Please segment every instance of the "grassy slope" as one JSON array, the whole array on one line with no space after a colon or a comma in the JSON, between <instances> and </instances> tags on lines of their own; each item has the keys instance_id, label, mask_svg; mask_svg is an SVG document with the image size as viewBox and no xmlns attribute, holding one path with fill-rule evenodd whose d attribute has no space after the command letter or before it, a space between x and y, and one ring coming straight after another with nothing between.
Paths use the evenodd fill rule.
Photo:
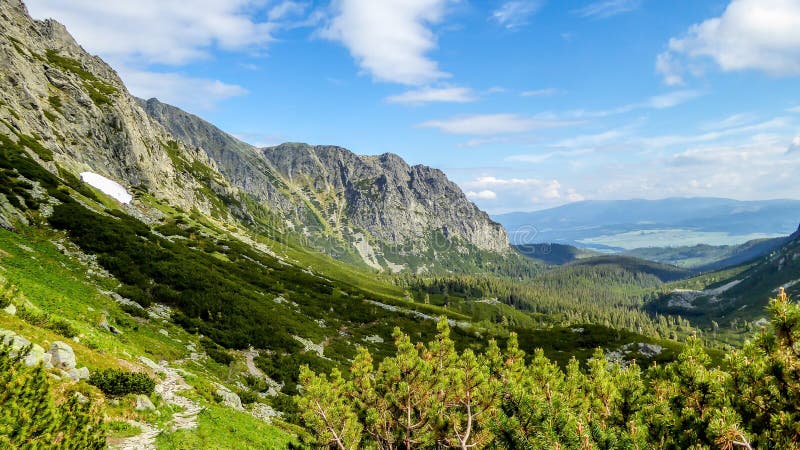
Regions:
<instances>
[{"instance_id":1,"label":"grassy slope","mask_svg":"<svg viewBox=\"0 0 800 450\"><path fill-rule=\"evenodd\" d=\"M135 319L123 312L111 298L99 292L98 288L109 288L116 284L114 280L89 273L86 267L60 252L52 241L63 238L59 234L45 230L26 229L22 235L0 229L0 276L17 286L31 305L67 320L80 331L80 343L69 342L75 352L79 366L86 365L90 370L112 367L147 371L135 362L135 357L141 355L156 361L184 358L190 355L185 345L192 342L199 347L196 336L190 335L171 323L146 322ZM225 437L229 439L234 428L243 434L243 442L254 448L281 448L292 438L289 434L243 413L237 413L209 402L204 402L208 412L199 416L199 427L197 431L163 435L158 445L165 443L164 448L211 448ZM52 331L29 324L18 318L0 312L0 328L10 329L47 348L50 342L66 339ZM159 421L150 413L133 412L133 400L129 397L123 399L120 406L107 408L108 421L115 424L128 419ZM211 370L199 374L204 381L228 381L212 376L211 372L224 373L223 369L210 359L203 364ZM123 335L115 336L95 326L104 312L108 315L108 321L122 331ZM119 426L119 434L112 431L111 438L138 434L138 430ZM159 411L169 412L165 405L159 405ZM167 330L168 337L158 330ZM219 420L223 415L230 420Z\"/></svg>"}]
</instances>

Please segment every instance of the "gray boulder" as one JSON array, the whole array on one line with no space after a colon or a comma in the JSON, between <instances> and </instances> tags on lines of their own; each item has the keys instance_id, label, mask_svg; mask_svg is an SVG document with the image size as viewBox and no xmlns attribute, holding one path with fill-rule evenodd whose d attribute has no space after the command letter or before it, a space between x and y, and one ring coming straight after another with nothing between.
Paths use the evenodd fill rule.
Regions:
<instances>
[{"instance_id":1,"label":"gray boulder","mask_svg":"<svg viewBox=\"0 0 800 450\"><path fill-rule=\"evenodd\" d=\"M223 387L221 387L216 391L216 395L220 397L223 404L228 407L236 410L243 411L244 409L242 405L240 397L235 393Z\"/></svg>"},{"instance_id":2,"label":"gray boulder","mask_svg":"<svg viewBox=\"0 0 800 450\"><path fill-rule=\"evenodd\" d=\"M135 411L151 411L157 409L153 403L148 396L141 394L136 396L136 402Z\"/></svg>"},{"instance_id":3,"label":"gray boulder","mask_svg":"<svg viewBox=\"0 0 800 450\"><path fill-rule=\"evenodd\" d=\"M17 310L17 309L14 304L10 303L6 307L2 309L4 312L8 314L13 316L16 314Z\"/></svg>"},{"instance_id":4,"label":"gray boulder","mask_svg":"<svg viewBox=\"0 0 800 450\"><path fill-rule=\"evenodd\" d=\"M88 379L90 375L89 371L87 367L83 367L79 368L73 368L68 371L69 377L71 380L76 381Z\"/></svg>"},{"instance_id":5,"label":"gray boulder","mask_svg":"<svg viewBox=\"0 0 800 450\"><path fill-rule=\"evenodd\" d=\"M52 344L48 352L52 357L51 361L54 367L67 370L67 371L76 367L76 359L73 350L71 346L61 341L54 341Z\"/></svg>"},{"instance_id":6,"label":"gray boulder","mask_svg":"<svg viewBox=\"0 0 800 450\"><path fill-rule=\"evenodd\" d=\"M9 330L0 329L0 340L11 347L12 355L16 355L20 351L30 345L29 351L23 360L25 365L30 367L35 366L41 362L45 365L46 368L51 368L51 355L44 352L43 348L37 344L33 344L28 340Z\"/></svg>"},{"instance_id":7,"label":"gray boulder","mask_svg":"<svg viewBox=\"0 0 800 450\"><path fill-rule=\"evenodd\" d=\"M657 356L663 351L663 347L655 344L639 343L639 352L643 355L649 357Z\"/></svg>"}]
</instances>

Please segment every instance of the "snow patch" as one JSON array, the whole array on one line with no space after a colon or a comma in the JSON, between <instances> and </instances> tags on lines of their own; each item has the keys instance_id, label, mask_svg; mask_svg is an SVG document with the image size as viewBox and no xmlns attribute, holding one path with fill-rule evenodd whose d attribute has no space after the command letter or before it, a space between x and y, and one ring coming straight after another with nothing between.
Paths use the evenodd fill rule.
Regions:
<instances>
[{"instance_id":1,"label":"snow patch","mask_svg":"<svg viewBox=\"0 0 800 450\"><path fill-rule=\"evenodd\" d=\"M80 175L82 180L91 186L95 188L124 204L128 204L134 199L122 185L101 175L90 172L82 172Z\"/></svg>"}]
</instances>

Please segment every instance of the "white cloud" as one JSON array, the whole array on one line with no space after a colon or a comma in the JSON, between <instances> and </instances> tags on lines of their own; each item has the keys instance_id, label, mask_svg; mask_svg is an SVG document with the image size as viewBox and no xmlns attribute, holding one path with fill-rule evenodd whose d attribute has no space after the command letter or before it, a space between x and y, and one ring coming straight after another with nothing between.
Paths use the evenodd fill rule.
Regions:
<instances>
[{"instance_id":1,"label":"white cloud","mask_svg":"<svg viewBox=\"0 0 800 450\"><path fill-rule=\"evenodd\" d=\"M665 84L669 86L678 86L684 84L683 72L683 68L680 62L678 62L673 54L669 52L665 52L658 55L656 61L656 71L662 75Z\"/></svg>"},{"instance_id":2,"label":"white cloud","mask_svg":"<svg viewBox=\"0 0 800 450\"><path fill-rule=\"evenodd\" d=\"M679 91L674 91L666 94L654 96L647 101L646 106L655 109L665 109L674 107L687 102L704 94L702 92L694 90L681 90Z\"/></svg>"},{"instance_id":3,"label":"white cloud","mask_svg":"<svg viewBox=\"0 0 800 450\"><path fill-rule=\"evenodd\" d=\"M523 178L504 178L493 176L482 176L463 183L462 187L466 188L468 193L492 192L493 196L484 198L476 196L471 197L481 203L480 200L488 201L493 210L505 209L514 209L521 210L533 208L539 208L576 201L580 201L585 198L573 188L564 187L560 181L555 179Z\"/></svg>"},{"instance_id":4,"label":"white cloud","mask_svg":"<svg viewBox=\"0 0 800 450\"><path fill-rule=\"evenodd\" d=\"M269 21L277 21L289 17L295 17L303 14L309 5L307 3L285 0L271 8L268 14Z\"/></svg>"},{"instance_id":5,"label":"white cloud","mask_svg":"<svg viewBox=\"0 0 800 450\"><path fill-rule=\"evenodd\" d=\"M158 64L181 65L196 60L208 57L212 48L218 47L228 50L240 50L262 47L273 40L272 33L276 27L275 23L255 21L250 13L264 3L260 0L146 0L126 1L66 0L27 0L26 3L33 17L42 18L52 17L65 24L80 44L89 50L113 62L124 64Z\"/></svg>"},{"instance_id":6,"label":"white cloud","mask_svg":"<svg viewBox=\"0 0 800 450\"><path fill-rule=\"evenodd\" d=\"M488 190L482 190L478 192L472 191L468 191L466 194L467 198L473 199L492 200L497 198L497 194L493 191L486 189Z\"/></svg>"},{"instance_id":7,"label":"white cloud","mask_svg":"<svg viewBox=\"0 0 800 450\"><path fill-rule=\"evenodd\" d=\"M722 15L691 26L684 36L670 40L668 51L658 56L657 69L664 75L666 84L676 84L682 82L679 67L678 55L688 60L703 58L710 58L724 71L758 70L777 76L800 75L800 3L796 0L732 0Z\"/></svg>"},{"instance_id":8,"label":"white cloud","mask_svg":"<svg viewBox=\"0 0 800 450\"><path fill-rule=\"evenodd\" d=\"M336 0L333 4L334 16L326 27L319 32L322 37L340 42L346 47L362 69L370 74L377 80L412 85L420 85L450 76L439 69L438 64L426 55L437 47L436 36L430 27L441 21L451 0Z\"/></svg>"},{"instance_id":9,"label":"white cloud","mask_svg":"<svg viewBox=\"0 0 800 450\"><path fill-rule=\"evenodd\" d=\"M522 133L542 129L574 125L580 122L554 119L550 117L540 116L528 116L516 114L485 114L482 115L459 116L447 119L428 121L417 125L421 127L436 128L446 133L472 135L490 135Z\"/></svg>"},{"instance_id":10,"label":"white cloud","mask_svg":"<svg viewBox=\"0 0 800 450\"><path fill-rule=\"evenodd\" d=\"M703 143L712 143L724 138L738 136L749 133L761 133L771 130L779 130L787 128L791 124L784 118L780 117L758 123L712 131L699 134L689 135L665 135L652 137L642 138L638 141L644 148L660 148L678 145L687 145Z\"/></svg>"},{"instance_id":11,"label":"white cloud","mask_svg":"<svg viewBox=\"0 0 800 450\"><path fill-rule=\"evenodd\" d=\"M741 127L753 123L757 118L757 116L751 113L738 113L736 114L730 115L719 120L711 121L701 124L700 128L704 130L717 130Z\"/></svg>"},{"instance_id":12,"label":"white cloud","mask_svg":"<svg viewBox=\"0 0 800 450\"><path fill-rule=\"evenodd\" d=\"M682 104L704 95L704 92L695 90L676 90L668 93L657 95L636 103L632 103L611 109L603 110L575 110L568 113L571 117L586 118L598 118L627 113L642 109L666 109L678 106Z\"/></svg>"},{"instance_id":13,"label":"white cloud","mask_svg":"<svg viewBox=\"0 0 800 450\"><path fill-rule=\"evenodd\" d=\"M545 2L542 0L517 0L513 1L507 1L491 13L491 19L507 29L513 29L522 27L528 24L530 17L538 12Z\"/></svg>"},{"instance_id":14,"label":"white cloud","mask_svg":"<svg viewBox=\"0 0 800 450\"><path fill-rule=\"evenodd\" d=\"M557 94L561 93L561 90L556 88L546 88L544 89L533 90L523 91L520 95L523 97L535 97L548 96Z\"/></svg>"},{"instance_id":15,"label":"white cloud","mask_svg":"<svg viewBox=\"0 0 800 450\"><path fill-rule=\"evenodd\" d=\"M798 135L793 138L787 150L787 154L791 154L800 152L800 135Z\"/></svg>"},{"instance_id":16,"label":"white cloud","mask_svg":"<svg viewBox=\"0 0 800 450\"><path fill-rule=\"evenodd\" d=\"M123 79L132 94L145 99L155 97L164 102L190 110L205 110L212 109L217 102L233 97L244 95L248 92L240 86L225 83L220 81L189 77L176 73L163 73L124 69L120 71Z\"/></svg>"},{"instance_id":17,"label":"white cloud","mask_svg":"<svg viewBox=\"0 0 800 450\"><path fill-rule=\"evenodd\" d=\"M470 139L464 143L458 144L458 147L467 148L473 148L491 144L506 143L510 141L508 137L504 137L492 136L494 137L480 138L476 138Z\"/></svg>"},{"instance_id":18,"label":"white cloud","mask_svg":"<svg viewBox=\"0 0 800 450\"><path fill-rule=\"evenodd\" d=\"M583 17L594 18L606 18L625 13L637 10L641 5L641 0L603 0L601 1L597 1L575 11L575 13Z\"/></svg>"},{"instance_id":19,"label":"white cloud","mask_svg":"<svg viewBox=\"0 0 800 450\"><path fill-rule=\"evenodd\" d=\"M386 101L390 103L417 105L434 102L453 103L466 103L476 101L477 97L471 89L462 87L451 87L437 88L425 87L420 89L410 90L403 93L387 97Z\"/></svg>"},{"instance_id":20,"label":"white cloud","mask_svg":"<svg viewBox=\"0 0 800 450\"><path fill-rule=\"evenodd\" d=\"M521 154L508 156L503 160L510 162L541 163L547 160L558 157L572 157L591 153L594 151L590 149L578 149L580 150L562 151L554 151L545 153L533 154Z\"/></svg>"}]
</instances>

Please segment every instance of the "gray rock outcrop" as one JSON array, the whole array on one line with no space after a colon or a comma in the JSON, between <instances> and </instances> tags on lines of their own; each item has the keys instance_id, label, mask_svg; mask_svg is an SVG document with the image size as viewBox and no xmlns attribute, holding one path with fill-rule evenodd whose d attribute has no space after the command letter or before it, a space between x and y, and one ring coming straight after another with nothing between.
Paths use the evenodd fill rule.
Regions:
<instances>
[{"instance_id":1,"label":"gray rock outcrop","mask_svg":"<svg viewBox=\"0 0 800 450\"><path fill-rule=\"evenodd\" d=\"M235 393L231 391L223 386L218 386L218 388L216 391L216 395L221 398L221 403L228 407L236 410L243 411L244 409L240 397Z\"/></svg>"},{"instance_id":2,"label":"gray rock outcrop","mask_svg":"<svg viewBox=\"0 0 800 450\"><path fill-rule=\"evenodd\" d=\"M51 361L54 367L68 371L76 367L76 360L72 346L60 341L56 341L52 343L48 352L51 356Z\"/></svg>"},{"instance_id":3,"label":"gray rock outcrop","mask_svg":"<svg viewBox=\"0 0 800 450\"><path fill-rule=\"evenodd\" d=\"M13 356L17 355L22 349L29 348L28 352L23 359L23 363L27 366L32 367L42 363L45 368L53 368L51 361L52 355L45 352L43 348L37 344L33 344L27 339L9 330L0 329L0 342L10 346Z\"/></svg>"}]
</instances>

